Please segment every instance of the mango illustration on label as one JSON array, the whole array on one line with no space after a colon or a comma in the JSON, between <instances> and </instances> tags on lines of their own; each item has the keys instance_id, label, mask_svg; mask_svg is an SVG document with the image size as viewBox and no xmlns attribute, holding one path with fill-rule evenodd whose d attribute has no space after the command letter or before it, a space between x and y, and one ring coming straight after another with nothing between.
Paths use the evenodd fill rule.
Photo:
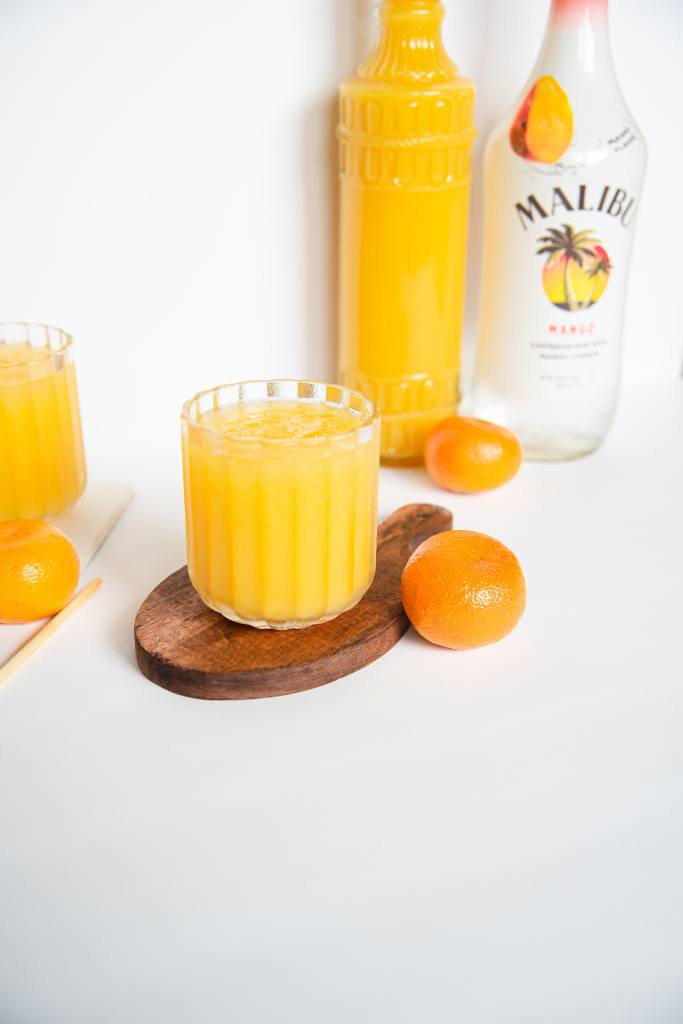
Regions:
<instances>
[{"instance_id":1,"label":"mango illustration on label","mask_svg":"<svg viewBox=\"0 0 683 1024\"><path fill-rule=\"evenodd\" d=\"M547 234L538 239L542 246L537 251L537 255L547 255L542 279L544 290L549 300L557 307L567 311L574 312L588 308L598 301L606 289L612 267L607 251L588 229L577 232L568 223L562 229L550 228Z\"/></svg>"},{"instance_id":2,"label":"mango illustration on label","mask_svg":"<svg viewBox=\"0 0 683 1024\"><path fill-rule=\"evenodd\" d=\"M546 75L538 79L527 95L514 120L509 135L511 147L518 155L528 160L549 164L557 162L569 148L573 134L573 112L567 96L553 76Z\"/></svg>"}]
</instances>

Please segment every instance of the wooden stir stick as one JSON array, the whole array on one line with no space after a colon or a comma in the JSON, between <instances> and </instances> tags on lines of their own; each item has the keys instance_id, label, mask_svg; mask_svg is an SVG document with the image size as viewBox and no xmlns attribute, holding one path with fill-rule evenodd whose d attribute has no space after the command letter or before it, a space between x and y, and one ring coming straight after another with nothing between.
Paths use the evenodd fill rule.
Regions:
<instances>
[{"instance_id":1,"label":"wooden stir stick","mask_svg":"<svg viewBox=\"0 0 683 1024\"><path fill-rule=\"evenodd\" d=\"M102 583L102 579L97 578L81 590L60 612L55 615L11 657L0 669L0 685L7 681L14 672L31 657L34 652L43 645L56 630L80 608L95 592Z\"/></svg>"}]
</instances>

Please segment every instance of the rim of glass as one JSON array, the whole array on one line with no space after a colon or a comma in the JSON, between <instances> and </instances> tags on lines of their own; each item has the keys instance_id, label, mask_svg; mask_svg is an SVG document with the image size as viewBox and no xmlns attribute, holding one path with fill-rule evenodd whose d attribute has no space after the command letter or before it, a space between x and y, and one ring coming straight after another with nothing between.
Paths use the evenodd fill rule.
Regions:
<instances>
[{"instance_id":1,"label":"rim of glass","mask_svg":"<svg viewBox=\"0 0 683 1024\"><path fill-rule=\"evenodd\" d=\"M335 441L353 436L379 422L380 414L375 404L362 393L342 385L321 381L306 380L295 378L265 378L245 380L218 385L198 392L183 404L181 417L187 424L215 437L245 444L257 443L270 445L313 444L331 440ZM224 406L214 404L213 408L225 408L252 401L298 401L304 404L320 402L348 409L348 404L343 406L323 398L299 396L279 398L268 395L270 386L291 384L304 387L334 389L346 397L357 399L363 412L362 421L351 429L337 434L315 437L293 438L247 437L220 430L216 430L201 423L201 416L196 415L197 408L202 399L228 389L235 389L237 394L236 399ZM244 389L259 385L265 386L266 394L259 397L248 398L241 396L240 392Z\"/></svg>"},{"instance_id":2,"label":"rim of glass","mask_svg":"<svg viewBox=\"0 0 683 1024\"><path fill-rule=\"evenodd\" d=\"M73 339L71 334L61 327L40 322L26 321L0 321L0 347L7 345L14 345L27 346L36 353L31 359L0 363L0 370L18 366L26 367L40 360L43 355L47 352L57 355L63 354L71 349L73 344ZM26 328L26 336L23 340L7 341L4 335L6 328ZM39 344L37 340L31 337L31 329L44 332L43 344Z\"/></svg>"}]
</instances>

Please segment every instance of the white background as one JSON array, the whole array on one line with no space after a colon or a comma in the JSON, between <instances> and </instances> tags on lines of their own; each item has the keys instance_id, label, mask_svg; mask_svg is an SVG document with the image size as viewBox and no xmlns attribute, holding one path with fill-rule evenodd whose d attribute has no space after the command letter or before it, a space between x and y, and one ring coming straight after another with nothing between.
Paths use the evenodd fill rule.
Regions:
<instances>
[{"instance_id":1,"label":"white background","mask_svg":"<svg viewBox=\"0 0 683 1024\"><path fill-rule=\"evenodd\" d=\"M683 515L680 198L683 5L673 0L612 0L613 44L624 91L650 146L650 163L638 231L628 318L624 400L608 442L595 456L563 466L526 465L507 488L468 499L440 492L420 470L382 472L382 513L410 500L449 505L457 526L492 533L517 552L528 582L528 609L518 628L502 643L459 655L431 647L411 633L379 663L329 687L281 700L217 704L180 699L144 681L133 663L130 625L147 591L184 560L177 415L183 398L217 381L268 374L333 375L335 235L334 92L369 46L369 0L44 1L1 0L0 118L5 149L0 172L0 310L3 317L60 322L74 332L92 476L127 477L138 496L88 572L105 578L98 595L0 691L0 1024L676 1024L683 1020L683 713L680 581L683 577ZM461 70L477 80L480 141L522 88L544 30L546 0L449 0L446 37ZM474 338L480 201L476 163L467 342Z\"/></svg>"},{"instance_id":2,"label":"white background","mask_svg":"<svg viewBox=\"0 0 683 1024\"><path fill-rule=\"evenodd\" d=\"M630 386L608 441L596 456L563 465L527 464L505 488L470 498L440 492L421 470L383 470L380 490L383 513L412 500L447 504L458 527L491 533L516 551L528 582L528 608L518 627L502 642L462 654L432 647L411 632L376 664L321 689L274 700L214 703L180 698L147 682L134 667L132 618L147 592L185 559L176 445L151 453L130 448L100 464L133 480L137 497L87 573L105 578L99 593L0 692L0 1022L9 1024L680 1024L683 1019L683 713L681 608L683 491L681 381Z\"/></svg>"},{"instance_id":3,"label":"white background","mask_svg":"<svg viewBox=\"0 0 683 1024\"><path fill-rule=\"evenodd\" d=\"M181 402L199 389L234 379L272 375L334 377L336 202L335 90L368 50L373 32L372 0L41 0L4 0L0 6L0 95L2 99L0 310L3 319L34 319L61 324L74 333L89 447L127 435L147 444L173 435ZM613 0L611 20L614 56L624 93L649 145L650 162L642 201L627 322L625 375L638 379L678 374L683 347L680 167L683 155L678 100L683 93L683 5L675 0ZM478 137L473 190L467 345L475 335L481 204L480 173L482 144L496 119L510 111L529 74L545 27L548 0L450 0L445 25L447 47L463 73L476 80Z\"/></svg>"}]
</instances>

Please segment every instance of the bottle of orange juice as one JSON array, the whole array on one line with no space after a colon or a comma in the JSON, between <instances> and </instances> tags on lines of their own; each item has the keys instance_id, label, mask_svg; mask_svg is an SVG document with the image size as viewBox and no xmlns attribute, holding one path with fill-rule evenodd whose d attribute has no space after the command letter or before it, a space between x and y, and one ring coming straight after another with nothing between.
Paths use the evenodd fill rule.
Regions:
<instances>
[{"instance_id":1,"label":"bottle of orange juice","mask_svg":"<svg viewBox=\"0 0 683 1024\"><path fill-rule=\"evenodd\" d=\"M355 75L341 85L340 100L341 192L340 249L340 373L342 382L364 393L379 406L382 417L382 459L395 465L421 462L425 437L434 424L455 411L459 395L460 340L463 306L474 92L473 84L460 76L445 51L440 34L444 9L439 0L383 0L380 7L380 32L377 47Z\"/></svg>"}]
</instances>

